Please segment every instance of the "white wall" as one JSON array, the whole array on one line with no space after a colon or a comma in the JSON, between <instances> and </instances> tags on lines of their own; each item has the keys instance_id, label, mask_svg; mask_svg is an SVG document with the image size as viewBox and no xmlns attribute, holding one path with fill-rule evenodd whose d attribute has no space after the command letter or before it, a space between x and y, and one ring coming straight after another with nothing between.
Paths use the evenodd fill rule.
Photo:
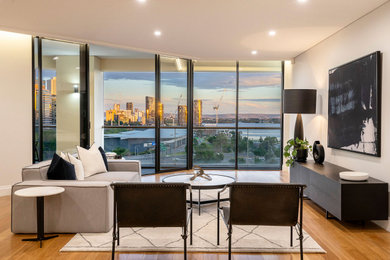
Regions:
<instances>
[{"instance_id":1,"label":"white wall","mask_svg":"<svg viewBox=\"0 0 390 260\"><path fill-rule=\"evenodd\" d=\"M328 70L345 63L378 50L383 53L382 100L382 157L378 158L354 153L326 148L326 156L325 160L350 169L368 172L373 177L390 183L390 118L388 114L390 111L390 102L387 102L390 98L390 2L381 7L325 40L306 52L295 58L292 71L292 88L314 88L318 89L317 110L317 115L303 115L304 127L306 137L311 143L318 139L327 147L327 117L328 95ZM293 131L295 120L295 116L286 116L290 119L288 132L286 138L293 136ZM388 221L382 221L378 224L389 230L390 226Z\"/></svg>"},{"instance_id":2,"label":"white wall","mask_svg":"<svg viewBox=\"0 0 390 260\"><path fill-rule=\"evenodd\" d=\"M104 147L104 128L103 130L104 122L104 95L103 72L101 69L101 59L97 57L92 57L91 55L90 60L90 116L91 128L90 135L91 141L90 139L91 146L94 142L99 146Z\"/></svg>"},{"instance_id":3,"label":"white wall","mask_svg":"<svg viewBox=\"0 0 390 260\"><path fill-rule=\"evenodd\" d=\"M21 180L21 168L32 163L32 95L31 46L31 36L0 31L0 117L1 119L0 134L0 196L9 194L11 185Z\"/></svg>"}]
</instances>

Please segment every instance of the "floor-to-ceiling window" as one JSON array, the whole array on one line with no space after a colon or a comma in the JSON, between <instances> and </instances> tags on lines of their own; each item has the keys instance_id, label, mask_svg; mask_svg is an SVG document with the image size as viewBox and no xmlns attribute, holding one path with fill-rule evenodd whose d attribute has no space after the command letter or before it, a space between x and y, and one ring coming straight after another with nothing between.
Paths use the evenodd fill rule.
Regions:
<instances>
[{"instance_id":1,"label":"floor-to-ceiling window","mask_svg":"<svg viewBox=\"0 0 390 260\"><path fill-rule=\"evenodd\" d=\"M187 60L178 58L161 56L160 59L160 96L159 113L161 117L159 130L160 132L160 169L165 170L183 168L183 169L187 167L187 135L188 113L187 97L188 93L187 70Z\"/></svg>"},{"instance_id":2,"label":"floor-to-ceiling window","mask_svg":"<svg viewBox=\"0 0 390 260\"><path fill-rule=\"evenodd\" d=\"M149 172L184 169L195 165L212 168L230 168L281 169L281 141L282 137L281 104L283 70L281 61L195 61L123 49L93 45L86 45L36 38L34 46L34 155L37 161L50 158L55 151L74 151L74 146L94 142L103 147L108 152L113 152L127 159L141 160L143 168L153 169ZM89 93L86 92L86 71L89 67ZM89 94L90 113L84 105L88 103L82 98ZM86 125L90 128L90 133L85 129Z\"/></svg>"},{"instance_id":3,"label":"floor-to-ceiling window","mask_svg":"<svg viewBox=\"0 0 390 260\"><path fill-rule=\"evenodd\" d=\"M81 94L85 87L85 73L79 70L85 56L85 45L74 43L39 38L35 38L33 43L34 45L34 75L35 75L33 88L34 102L34 113L33 117L34 127L34 161L40 161L50 159L56 151L68 152L72 153L76 151L76 146L81 144L83 138L81 120L81 110L87 110L87 107L81 108L83 100Z\"/></svg>"},{"instance_id":4,"label":"floor-to-ceiling window","mask_svg":"<svg viewBox=\"0 0 390 260\"><path fill-rule=\"evenodd\" d=\"M196 61L194 67L194 95L193 146L193 164L208 167L279 169L281 161L281 105L282 83L282 63L278 61L244 61L240 62L230 61Z\"/></svg>"},{"instance_id":5,"label":"floor-to-ceiling window","mask_svg":"<svg viewBox=\"0 0 390 260\"><path fill-rule=\"evenodd\" d=\"M196 61L194 65L193 83L194 87L193 92L193 164L206 167L216 167L235 168L235 156L236 112L236 61Z\"/></svg>"},{"instance_id":6,"label":"floor-to-ceiling window","mask_svg":"<svg viewBox=\"0 0 390 260\"><path fill-rule=\"evenodd\" d=\"M94 138L99 145L103 146L106 152L113 152L127 159L140 160L143 167L155 168L155 149L156 143L155 139L156 109L155 82L155 55L151 54L128 50L91 45L90 50L91 87L94 97L99 101L94 104L93 122L94 128Z\"/></svg>"},{"instance_id":7,"label":"floor-to-ceiling window","mask_svg":"<svg viewBox=\"0 0 390 260\"><path fill-rule=\"evenodd\" d=\"M280 167L281 159L281 104L282 82L282 64L279 60L274 62L268 61L243 61L239 62L238 101L238 153L237 162L238 168L252 167L259 168L271 168L275 169Z\"/></svg>"}]
</instances>

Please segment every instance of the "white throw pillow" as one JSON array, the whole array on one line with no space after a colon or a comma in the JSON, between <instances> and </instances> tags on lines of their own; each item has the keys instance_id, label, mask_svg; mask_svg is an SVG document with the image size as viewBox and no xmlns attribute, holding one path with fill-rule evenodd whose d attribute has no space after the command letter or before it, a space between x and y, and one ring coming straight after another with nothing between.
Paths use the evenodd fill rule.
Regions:
<instances>
[{"instance_id":1,"label":"white throw pillow","mask_svg":"<svg viewBox=\"0 0 390 260\"><path fill-rule=\"evenodd\" d=\"M70 163L74 165L75 169L76 177L77 180L84 180L84 168L82 162L69 153L67 154L69 159Z\"/></svg>"},{"instance_id":2,"label":"white throw pillow","mask_svg":"<svg viewBox=\"0 0 390 260\"><path fill-rule=\"evenodd\" d=\"M65 161L70 162L69 158L68 158L67 154L66 154L62 152L60 152L60 157L65 160Z\"/></svg>"},{"instance_id":3,"label":"white throw pillow","mask_svg":"<svg viewBox=\"0 0 390 260\"><path fill-rule=\"evenodd\" d=\"M88 151L87 149L77 146L78 156L82 163L84 170L84 177L88 177L95 174L107 172L102 156L98 148L94 143Z\"/></svg>"}]
</instances>

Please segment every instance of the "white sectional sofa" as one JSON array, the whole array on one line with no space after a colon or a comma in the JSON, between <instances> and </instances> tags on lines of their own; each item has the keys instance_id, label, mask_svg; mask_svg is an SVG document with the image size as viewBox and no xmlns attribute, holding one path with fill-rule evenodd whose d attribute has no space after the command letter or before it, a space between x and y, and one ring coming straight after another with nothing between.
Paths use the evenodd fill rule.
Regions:
<instances>
[{"instance_id":1,"label":"white sectional sofa","mask_svg":"<svg viewBox=\"0 0 390 260\"><path fill-rule=\"evenodd\" d=\"M46 175L51 161L46 161L23 168L22 173L22 181L13 185L11 198L12 202L11 208L12 214L11 232L16 233L36 233L36 198L24 198L14 195L14 191L24 188L40 186L59 186L65 188L65 192L58 195L46 197L44 203L45 233L67 233L90 232L107 232L111 229L113 221L113 192L110 185L113 181L141 182L141 165L140 161L131 160L108 160L108 172L96 174L89 177L82 181L78 180L48 180Z\"/></svg>"}]
</instances>

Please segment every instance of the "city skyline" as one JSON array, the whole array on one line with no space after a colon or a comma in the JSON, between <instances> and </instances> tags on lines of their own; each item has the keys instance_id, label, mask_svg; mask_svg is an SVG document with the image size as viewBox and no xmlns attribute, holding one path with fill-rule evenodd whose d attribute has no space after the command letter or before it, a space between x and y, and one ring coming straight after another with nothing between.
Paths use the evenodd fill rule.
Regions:
<instances>
[{"instance_id":1,"label":"city skyline","mask_svg":"<svg viewBox=\"0 0 390 260\"><path fill-rule=\"evenodd\" d=\"M153 125L155 122L155 115L156 117L155 108L156 110L155 98L147 96L145 98L145 109L143 110L139 108L134 106L133 102L125 102L125 109L121 109L121 104L114 104L112 108L105 111L105 117L104 117L106 125L121 125L125 124L130 125L130 124L143 125ZM188 117L188 112L187 105L178 105L176 113L164 113L164 105L160 102L159 109L160 121L162 125L172 125L187 126ZM194 125L201 125L202 121L202 100L193 100L193 115Z\"/></svg>"},{"instance_id":2,"label":"city skyline","mask_svg":"<svg viewBox=\"0 0 390 260\"><path fill-rule=\"evenodd\" d=\"M281 72L264 72L258 73L248 72L240 72L240 79L239 106L240 114L280 114L281 76ZM130 97L135 107L141 107L145 104L144 97L149 96L153 97L155 93L154 72L104 72L104 100L105 110L110 109L113 104L125 104ZM194 99L200 99L203 103L203 115L211 115L215 114L214 108L218 103L223 94L223 99L220 105L219 114L228 114L235 113L236 91L236 82L235 73L231 72L194 72ZM177 103L185 104L186 100L180 98L182 96L186 97L187 87L185 73L175 72L161 72L162 101L165 107L166 113L175 113L177 107Z\"/></svg>"},{"instance_id":3,"label":"city skyline","mask_svg":"<svg viewBox=\"0 0 390 260\"><path fill-rule=\"evenodd\" d=\"M51 70L43 70L42 89L42 97L43 125L56 125L56 112L57 98L56 94L57 90L57 84L56 75L55 71ZM34 102L35 112L36 110L35 116L35 120L39 120L39 111L37 108L37 103L38 105L37 99L39 96L39 85L35 83L34 90L35 88Z\"/></svg>"}]
</instances>

